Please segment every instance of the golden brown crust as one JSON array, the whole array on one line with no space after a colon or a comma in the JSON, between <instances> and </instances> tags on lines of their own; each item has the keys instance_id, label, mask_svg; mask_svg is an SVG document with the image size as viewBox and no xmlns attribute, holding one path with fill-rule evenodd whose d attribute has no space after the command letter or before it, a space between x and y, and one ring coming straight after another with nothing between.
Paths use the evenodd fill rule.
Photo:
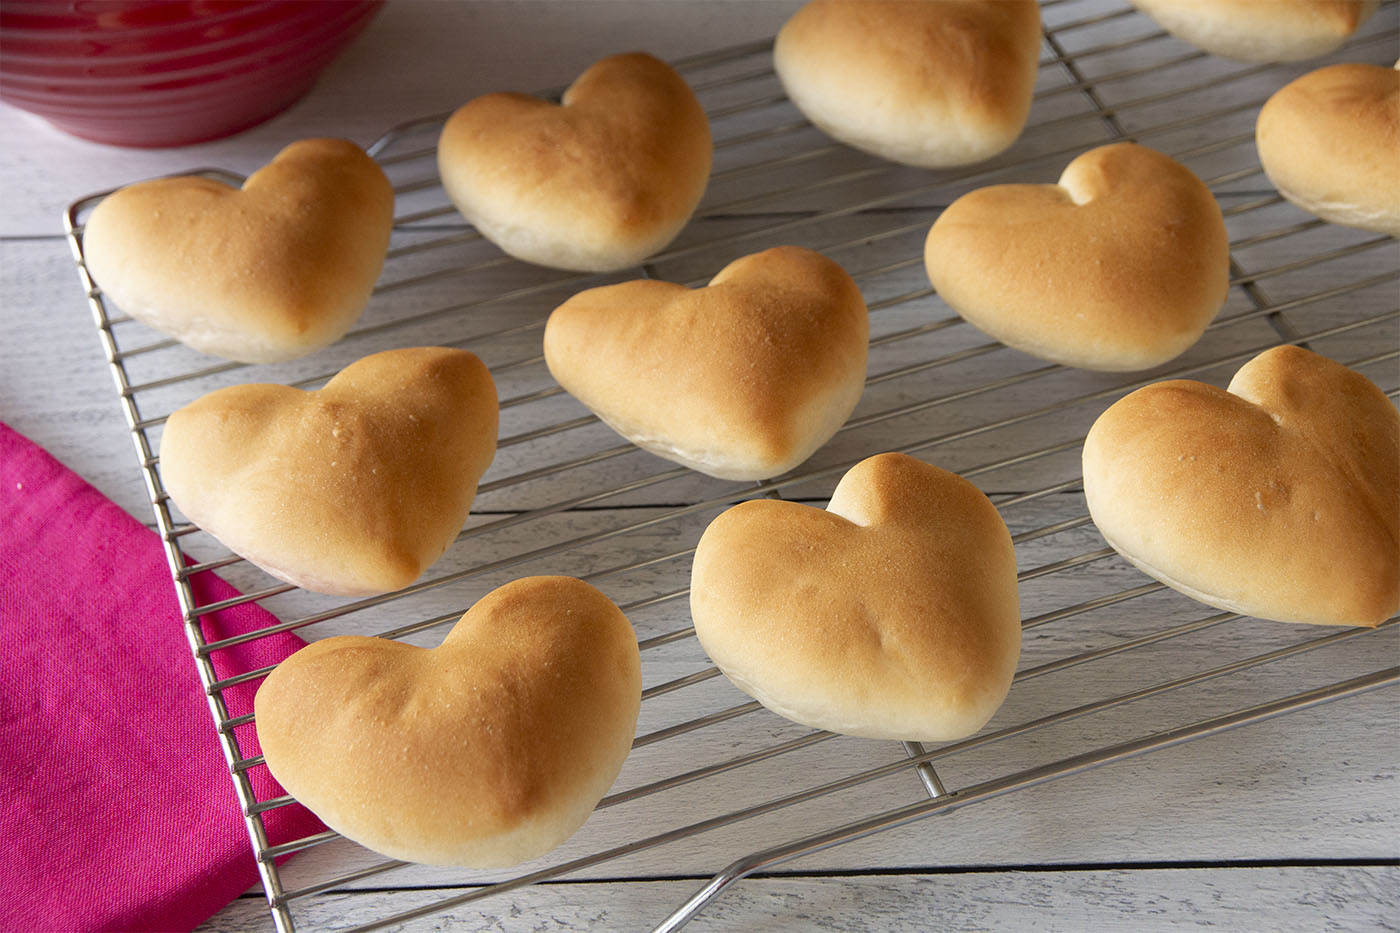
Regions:
<instances>
[{"instance_id":1,"label":"golden brown crust","mask_svg":"<svg viewBox=\"0 0 1400 933\"><path fill-rule=\"evenodd\" d=\"M583 271L610 271L638 264L674 239L696 208L707 184L713 150L707 119L692 90L673 69L648 54L634 53L606 58L587 69L564 94L561 107L518 93L497 93L476 98L457 110L445 124L438 146L438 165L443 184L453 203L481 233L512 256L543 265Z\"/></svg>"},{"instance_id":2,"label":"golden brown crust","mask_svg":"<svg viewBox=\"0 0 1400 933\"><path fill-rule=\"evenodd\" d=\"M1086 369L1113 371L1142 370L1174 358L1197 341L1226 299L1229 277L1228 237L1221 212L1209 190L1189 169L1164 154L1129 142L1093 148L1070 162L1056 185L1000 185L974 190L949 206L932 226L925 245L926 270L939 295L972 324L1006 344L1044 359Z\"/></svg>"},{"instance_id":3,"label":"golden brown crust","mask_svg":"<svg viewBox=\"0 0 1400 933\"><path fill-rule=\"evenodd\" d=\"M394 194L380 166L353 143L334 139L310 139L289 145L239 189L202 177L167 178L128 186L101 201L83 229L84 260L95 281L121 310L199 351L246 362L271 362L298 357L338 340L361 314L382 267L392 231Z\"/></svg>"},{"instance_id":4,"label":"golden brown crust","mask_svg":"<svg viewBox=\"0 0 1400 933\"><path fill-rule=\"evenodd\" d=\"M1375 12L1379 0L1134 0L1135 6L1158 22L1168 32L1210 53L1239 61L1263 63L1301 60L1326 54L1339 46Z\"/></svg>"},{"instance_id":5,"label":"golden brown crust","mask_svg":"<svg viewBox=\"0 0 1400 933\"><path fill-rule=\"evenodd\" d=\"M623 613L594 587L570 577L531 577L512 582L486 595L462 617L438 648L428 650L385 639L341 636L312 643L279 665L260 687L254 701L258 736L272 776L330 827L383 855L417 862L485 868L509 866L546 853L569 837L584 821L616 777L630 749L640 705L640 665L635 633Z\"/></svg>"},{"instance_id":6,"label":"golden brown crust","mask_svg":"<svg viewBox=\"0 0 1400 933\"><path fill-rule=\"evenodd\" d=\"M1008 691L1019 658L1020 629L1015 556L1010 536L995 508L975 486L959 477L903 454L868 457L845 475L826 510L775 500L751 500L724 512L707 528L696 550L690 602L697 635L713 660L736 685L779 714L810 726L866 737L932 741L953 740L975 732L993 715Z\"/></svg>"},{"instance_id":7,"label":"golden brown crust","mask_svg":"<svg viewBox=\"0 0 1400 933\"><path fill-rule=\"evenodd\" d=\"M319 391L307 392L275 384L241 385L211 392L170 415L161 440L160 476L168 493L184 514L235 552L281 579L318 592L362 596L406 587L446 550L465 522L478 480L494 456L498 415L494 383L482 362L467 351L445 348L412 348L375 353L346 368Z\"/></svg>"},{"instance_id":8,"label":"golden brown crust","mask_svg":"<svg viewBox=\"0 0 1400 933\"><path fill-rule=\"evenodd\" d=\"M1400 70L1367 64L1339 64L1318 69L1293 81L1274 94L1262 108L1256 126L1256 141L1262 166L1281 194L1303 209L1332 222L1400 236Z\"/></svg>"},{"instance_id":9,"label":"golden brown crust","mask_svg":"<svg viewBox=\"0 0 1400 933\"><path fill-rule=\"evenodd\" d=\"M648 450L716 477L760 480L796 467L836 432L857 403L863 389L868 341L868 313L858 287L837 263L813 251L795 247L778 247L731 262L704 288L696 290L655 280L640 280L588 290L573 296L551 314L544 335L544 355L552 375L565 389L625 437Z\"/></svg>"},{"instance_id":10,"label":"golden brown crust","mask_svg":"<svg viewBox=\"0 0 1400 933\"><path fill-rule=\"evenodd\" d=\"M1083 463L1085 490L1092 516L1107 541L1147 573L1213 606L1278 621L1374 626L1400 609L1400 417L1387 397L1365 377L1310 351L1290 346L1266 351L1238 371L1227 392L1203 383L1177 379L1148 386L1118 401L1097 420L1085 441Z\"/></svg>"},{"instance_id":11,"label":"golden brown crust","mask_svg":"<svg viewBox=\"0 0 1400 933\"><path fill-rule=\"evenodd\" d=\"M1041 37L1038 5L1034 2L956 2L949 0L812 0L789 19L776 37L774 65L791 100L818 127L839 141L894 161L933 169L985 160L1013 144L1025 125L1037 72Z\"/></svg>"}]
</instances>

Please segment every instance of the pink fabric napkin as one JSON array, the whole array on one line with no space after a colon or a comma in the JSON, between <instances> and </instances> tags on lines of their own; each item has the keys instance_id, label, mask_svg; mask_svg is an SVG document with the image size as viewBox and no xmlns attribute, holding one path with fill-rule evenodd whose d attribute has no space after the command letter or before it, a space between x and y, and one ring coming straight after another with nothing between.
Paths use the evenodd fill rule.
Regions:
<instances>
[{"instance_id":1,"label":"pink fabric napkin","mask_svg":"<svg viewBox=\"0 0 1400 933\"><path fill-rule=\"evenodd\" d=\"M190 930L258 881L251 848L181 622L162 546L157 536L33 443L0 422L0 842L0 931ZM224 677L278 662L303 644L285 633L214 654L216 672ZM277 621L249 603L204 619L204 632L212 641ZM265 815L272 842L293 840L322 828L308 811L293 805ZM208 572L195 577L201 604L238 595L229 585ZM251 711L256 682L223 692L234 716ZM251 773L260 800L282 793L261 766ZM243 756L258 754L252 725L236 730Z\"/></svg>"}]
</instances>

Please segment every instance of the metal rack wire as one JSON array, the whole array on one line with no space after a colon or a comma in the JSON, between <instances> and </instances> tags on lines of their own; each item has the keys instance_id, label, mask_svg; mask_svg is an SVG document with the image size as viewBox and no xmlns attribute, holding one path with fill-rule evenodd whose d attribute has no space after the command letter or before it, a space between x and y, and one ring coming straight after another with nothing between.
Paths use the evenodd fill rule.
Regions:
<instances>
[{"instance_id":1,"label":"metal rack wire","mask_svg":"<svg viewBox=\"0 0 1400 933\"><path fill-rule=\"evenodd\" d=\"M1395 398L1400 264L1393 239L1322 224L1282 202L1262 176L1253 150L1252 117L1272 89L1314 66L1243 66L1214 59L1168 37L1130 7L1088 14L1077 0L1047 0L1045 50L1030 125L1015 148L987 164L937 174L882 163L825 140L786 102L768 64L769 43L757 43L677 63L708 108L716 138L716 167L704 205L685 233L639 273L699 285L732 258L783 242L807 245L840 260L862 286L872 313L870 373L863 403L835 439L795 473L748 486L701 477L623 444L550 381L537 346L547 312L577 289L639 275L571 275L509 261L460 221L435 180L433 154L443 114L395 127L371 147L394 181L399 201L393 247L370 308L346 340L305 360L265 367L211 362L110 308L83 268L82 219L103 194L79 200L67 214L69 236L167 550L194 657L245 816L276 929L294 930L299 904L407 868L366 854L355 870L321 875L313 857L278 863L287 854L350 844L331 832L273 845L263 815L293 801L259 798L249 777L263 762L242 752L253 717L231 715L223 694L268 670L219 679L212 660L222 652L276 632L376 634L431 645L480 594L525 572L574 573L610 592L638 627L646 684L640 733L619 783L576 839L523 874L460 872L437 876L470 890L355 929L377 929L540 881L597 869L645 875L651 850L679 859L707 833L737 829L736 859L657 929L676 929L734 880L800 856L1132 756L1399 682L1400 670L1376 661L1398 644L1395 618L1374 631L1239 625L1130 571L1092 530L1079 487L1078 452L1084 431L1107 405L1135 387L1172 376L1223 382L1252 355L1280 342L1303 342L1368 374ZM922 455L977 482L997 503L1017 542L1026 636L1022 666L1005 708L982 735L939 747L845 739L783 723L731 688L698 649L685 612L690 554L707 521L733 502L763 494L822 503L847 467L881 449ZM404 592L355 601L316 596L273 581L185 521L164 494L156 450L167 413L220 385L263 380L313 388L352 360L381 348L426 344L464 345L489 363L502 397L501 451L479 490L473 517L445 559ZM1201 342L1178 360L1149 373L1105 376L1043 364L985 339L940 303L922 275L922 238L941 206L970 188L1005 180L1050 181L1081 150L1128 138L1170 152L1204 178L1221 201L1232 235L1232 296ZM245 603L259 603L286 621L247 635L209 639L200 617ZM1386 61L1400 32L1392 2L1334 59ZM1116 709L1160 703L1152 735L1114 733ZM216 570L246 595L202 604L192 581ZM687 742L695 764L675 771L679 756L656 751ZM720 788L697 803L696 785ZM1016 756L987 754L1019 742Z\"/></svg>"}]
</instances>

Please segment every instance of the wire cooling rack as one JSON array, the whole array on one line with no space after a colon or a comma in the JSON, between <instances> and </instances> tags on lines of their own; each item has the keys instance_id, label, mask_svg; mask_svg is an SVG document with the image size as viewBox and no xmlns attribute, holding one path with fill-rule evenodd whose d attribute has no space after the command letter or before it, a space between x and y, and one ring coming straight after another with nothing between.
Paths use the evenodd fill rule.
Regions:
<instances>
[{"instance_id":1,"label":"wire cooling rack","mask_svg":"<svg viewBox=\"0 0 1400 933\"><path fill-rule=\"evenodd\" d=\"M1043 58L1030 123L1019 143L998 159L965 169L931 172L889 165L828 141L781 94L764 41L677 63L708 109L717 143L714 175L702 209L676 242L642 269L611 276L564 274L508 260L461 221L435 179L434 149L443 114L392 129L371 148L395 182L398 214L390 256L370 307L349 337L307 359L269 367L212 361L154 333L108 305L83 268L82 219L103 194L79 200L67 214L70 238L165 542L194 657L240 799L277 930L290 930L317 894L375 885L408 871L417 885L459 889L355 929L392 925L548 879L685 873L714 879L657 928L676 929L737 878L835 845L1122 759L1398 682L1395 618L1373 631L1237 622L1141 577L1106 547L1087 516L1080 487L1078 448L1094 417L1128 391L1166 376L1224 382L1255 353L1283 342L1302 343L1362 371L1395 398L1400 260L1393 239L1324 224L1281 201L1261 173L1253 147L1253 119L1266 97L1289 79L1331 60L1390 61L1399 31L1393 2L1334 56L1296 66L1246 66L1212 58L1173 39L1132 10L1048 0ZM275 632L376 634L431 646L477 597L512 578L539 572L580 575L610 593L637 626L643 655L645 699L634 751L612 793L574 840L518 873L448 871L384 860L329 832L271 845L263 818L290 798L259 799L250 778L264 763L243 753L253 717L230 715L225 692L266 675L266 669L219 680L213 663L220 653ZM686 604L690 553L707 522L733 502L764 495L823 504L843 471L883 449L910 452L973 479L996 501L1017 542L1025 632L1022 664L1006 706L979 736L939 747L851 739L792 725L764 711L720 678L692 637ZM265 576L186 521L163 493L157 451L166 414L220 385L266 380L313 388L352 360L383 348L432 344L466 346L490 364L503 402L499 455L481 485L471 520L445 558L409 589L380 597L348 600L301 592ZM753 485L714 480L656 459L617 438L549 380L538 345L547 312L579 288L645 275L698 285L735 257L786 242L818 249L842 263L860 284L872 313L868 390L846 427L795 473ZM941 206L969 189L1000 181L1051 181L1078 152L1124 138L1172 153L1208 182L1224 209L1233 244L1230 300L1202 340L1182 357L1147 374L1094 374L1044 364L986 339L942 304L922 275L922 239ZM285 622L247 635L208 640L198 618L243 603L258 603ZM192 582L216 570L247 595L201 604Z\"/></svg>"}]
</instances>

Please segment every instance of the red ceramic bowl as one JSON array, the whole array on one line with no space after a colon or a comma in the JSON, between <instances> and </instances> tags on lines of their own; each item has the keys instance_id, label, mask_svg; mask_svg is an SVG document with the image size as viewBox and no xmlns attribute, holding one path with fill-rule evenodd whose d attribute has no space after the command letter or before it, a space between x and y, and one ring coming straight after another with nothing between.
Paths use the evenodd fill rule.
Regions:
<instances>
[{"instance_id":1,"label":"red ceramic bowl","mask_svg":"<svg viewBox=\"0 0 1400 933\"><path fill-rule=\"evenodd\" d=\"M383 0L4 0L0 0L0 99L45 118L61 130L83 138L114 145L152 147L192 144L236 133L272 117L308 92L320 72L370 21Z\"/></svg>"}]
</instances>

